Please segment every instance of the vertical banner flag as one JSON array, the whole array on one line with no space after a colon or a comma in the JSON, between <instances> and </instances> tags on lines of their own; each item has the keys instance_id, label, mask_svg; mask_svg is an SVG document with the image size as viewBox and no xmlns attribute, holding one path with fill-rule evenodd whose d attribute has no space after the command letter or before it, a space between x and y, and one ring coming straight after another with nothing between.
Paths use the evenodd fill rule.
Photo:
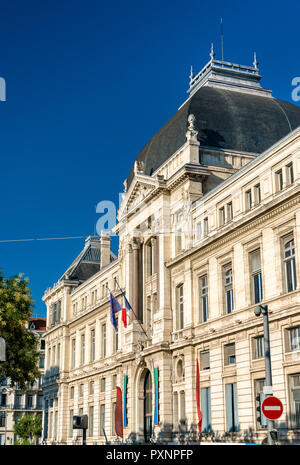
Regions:
<instances>
[{"instance_id":1,"label":"vertical banner flag","mask_svg":"<svg viewBox=\"0 0 300 465\"><path fill-rule=\"evenodd\" d=\"M110 295L110 309L111 315L110 313L111 320L116 332L118 331L118 327L115 315L118 312L122 310L120 305L111 292Z\"/></svg>"},{"instance_id":2,"label":"vertical banner flag","mask_svg":"<svg viewBox=\"0 0 300 465\"><path fill-rule=\"evenodd\" d=\"M127 425L127 392L128 374L127 376L128 368L125 376L124 374L124 392L123 397L124 395L124 412L123 410L124 417L124 421L123 423L125 428Z\"/></svg>"},{"instance_id":3,"label":"vertical banner flag","mask_svg":"<svg viewBox=\"0 0 300 465\"><path fill-rule=\"evenodd\" d=\"M121 390L119 386L116 387L117 393L116 405L115 410L115 427L116 435L122 438L123 438L123 430L122 411L122 394Z\"/></svg>"},{"instance_id":4,"label":"vertical banner flag","mask_svg":"<svg viewBox=\"0 0 300 465\"><path fill-rule=\"evenodd\" d=\"M154 397L154 425L157 425L158 423L158 369L156 368L154 368L154 363L152 359L154 378L154 390L155 388Z\"/></svg>"},{"instance_id":5,"label":"vertical banner flag","mask_svg":"<svg viewBox=\"0 0 300 465\"><path fill-rule=\"evenodd\" d=\"M199 434L201 433L202 429L202 413L200 409L200 376L198 360L197 358L196 375L196 398L197 408L198 420L199 420L198 424L198 428Z\"/></svg>"}]
</instances>

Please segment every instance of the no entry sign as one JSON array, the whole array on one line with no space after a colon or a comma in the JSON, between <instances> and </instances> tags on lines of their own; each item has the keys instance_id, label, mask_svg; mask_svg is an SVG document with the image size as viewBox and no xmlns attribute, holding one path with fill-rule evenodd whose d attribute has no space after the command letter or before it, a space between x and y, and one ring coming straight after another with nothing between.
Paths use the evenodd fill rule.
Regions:
<instances>
[{"instance_id":1,"label":"no entry sign","mask_svg":"<svg viewBox=\"0 0 300 465\"><path fill-rule=\"evenodd\" d=\"M267 418L271 420L275 420L279 418L282 414L283 410L283 406L281 402L278 398L272 396L268 396L270 397L265 398L262 404L262 412L266 418Z\"/></svg>"}]
</instances>

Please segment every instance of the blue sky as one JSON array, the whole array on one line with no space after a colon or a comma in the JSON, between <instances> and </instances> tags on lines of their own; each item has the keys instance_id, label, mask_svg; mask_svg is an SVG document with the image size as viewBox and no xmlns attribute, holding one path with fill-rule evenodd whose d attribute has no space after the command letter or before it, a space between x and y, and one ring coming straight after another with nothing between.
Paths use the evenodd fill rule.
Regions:
<instances>
[{"instance_id":1,"label":"blue sky","mask_svg":"<svg viewBox=\"0 0 300 465\"><path fill-rule=\"evenodd\" d=\"M100 200L117 200L134 159L150 138L176 111L186 98L190 65L196 73L209 60L210 44L215 42L216 58L220 58L220 17L224 20L224 60L247 65L253 63L253 51L257 52L264 87L271 89L276 97L291 101L291 79L300 75L298 38L300 5L295 1L219 1L212 2L167 0L150 1L55 0L51 1L15 0L1 4L0 51L0 74L7 82L7 102L0 102L0 155L1 159L0 178L1 206L0 240L40 237L87 236L94 231L94 207ZM41 298L45 289L57 280L84 246L84 239L38 242L0 243L0 266L7 276L22 272L30 279L37 315L42 315L45 309Z\"/></svg>"}]
</instances>

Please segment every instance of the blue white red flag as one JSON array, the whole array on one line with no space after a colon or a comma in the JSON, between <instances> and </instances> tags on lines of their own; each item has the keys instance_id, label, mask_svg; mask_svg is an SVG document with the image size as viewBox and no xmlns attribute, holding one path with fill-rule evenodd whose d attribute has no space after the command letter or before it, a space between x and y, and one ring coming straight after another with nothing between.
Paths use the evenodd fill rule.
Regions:
<instances>
[{"instance_id":1,"label":"blue white red flag","mask_svg":"<svg viewBox=\"0 0 300 465\"><path fill-rule=\"evenodd\" d=\"M111 319L111 321L114 327L116 332L118 331L118 327L115 315L118 312L122 310L120 305L119 303L114 296L110 292L110 307L111 315L110 313Z\"/></svg>"},{"instance_id":2,"label":"blue white red flag","mask_svg":"<svg viewBox=\"0 0 300 465\"><path fill-rule=\"evenodd\" d=\"M125 295L122 292L123 296L123 300L122 315L122 319L125 329L127 326L127 311L131 309L131 307Z\"/></svg>"}]
</instances>

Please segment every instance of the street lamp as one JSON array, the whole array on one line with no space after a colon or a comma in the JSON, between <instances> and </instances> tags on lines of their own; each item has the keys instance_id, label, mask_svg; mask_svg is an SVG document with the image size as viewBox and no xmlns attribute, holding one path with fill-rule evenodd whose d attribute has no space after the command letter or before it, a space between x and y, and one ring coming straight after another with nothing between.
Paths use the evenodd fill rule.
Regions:
<instances>
[{"instance_id":1,"label":"street lamp","mask_svg":"<svg viewBox=\"0 0 300 465\"><path fill-rule=\"evenodd\" d=\"M258 317L263 314L264 339L264 344L265 366L266 388L267 388L266 393L267 396L272 395L272 382L271 361L270 348L269 325L268 310L268 306L258 305L254 310L254 314ZM268 441L269 446L274 444L273 438L274 421L267 419Z\"/></svg>"}]
</instances>

